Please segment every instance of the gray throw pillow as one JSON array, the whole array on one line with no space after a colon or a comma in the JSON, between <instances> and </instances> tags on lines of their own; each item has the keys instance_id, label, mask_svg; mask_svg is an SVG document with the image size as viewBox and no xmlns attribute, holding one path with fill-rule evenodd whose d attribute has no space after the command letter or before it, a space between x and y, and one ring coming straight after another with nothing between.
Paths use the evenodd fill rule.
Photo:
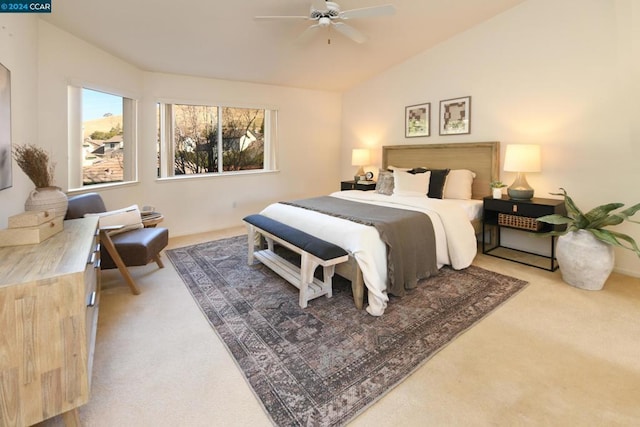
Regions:
<instances>
[{"instance_id":1,"label":"gray throw pillow","mask_svg":"<svg viewBox=\"0 0 640 427\"><path fill-rule=\"evenodd\" d=\"M380 169L379 172L375 190L378 193L386 195L392 195L394 188L394 181L393 172L388 171Z\"/></svg>"}]
</instances>

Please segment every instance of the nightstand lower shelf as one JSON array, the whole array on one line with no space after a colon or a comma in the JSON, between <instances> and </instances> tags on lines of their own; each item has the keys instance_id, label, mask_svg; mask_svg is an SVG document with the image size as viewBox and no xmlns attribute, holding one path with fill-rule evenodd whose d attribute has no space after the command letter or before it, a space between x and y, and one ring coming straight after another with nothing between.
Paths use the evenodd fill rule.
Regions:
<instances>
[{"instance_id":1,"label":"nightstand lower shelf","mask_svg":"<svg viewBox=\"0 0 640 427\"><path fill-rule=\"evenodd\" d=\"M495 246L491 248L483 250L483 254L498 258L507 260L524 265L530 266L549 271L554 271L558 269L557 258L538 254L518 249L501 246Z\"/></svg>"}]
</instances>

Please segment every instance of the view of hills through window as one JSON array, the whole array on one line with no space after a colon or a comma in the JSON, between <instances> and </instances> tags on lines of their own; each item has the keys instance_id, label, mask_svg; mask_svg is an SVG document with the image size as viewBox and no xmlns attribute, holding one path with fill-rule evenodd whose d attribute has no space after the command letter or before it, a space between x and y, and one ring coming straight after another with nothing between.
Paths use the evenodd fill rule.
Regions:
<instances>
[{"instance_id":1,"label":"view of hills through window","mask_svg":"<svg viewBox=\"0 0 640 427\"><path fill-rule=\"evenodd\" d=\"M124 171L123 103L125 98L115 95L83 88L82 93L82 124L83 128L82 145L82 176L83 185L87 185L116 182L123 182Z\"/></svg>"}]
</instances>

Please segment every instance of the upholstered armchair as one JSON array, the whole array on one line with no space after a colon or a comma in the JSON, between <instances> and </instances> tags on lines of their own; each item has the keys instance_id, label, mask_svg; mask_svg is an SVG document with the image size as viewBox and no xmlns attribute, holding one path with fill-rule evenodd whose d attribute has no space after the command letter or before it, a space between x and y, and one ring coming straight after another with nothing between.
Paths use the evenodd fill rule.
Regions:
<instances>
[{"instance_id":1,"label":"upholstered armchair","mask_svg":"<svg viewBox=\"0 0 640 427\"><path fill-rule=\"evenodd\" d=\"M121 209L116 211L107 211L102 198L98 193L93 192L74 196L68 198L68 207L65 219L73 219L96 214L100 219L101 264L101 269L107 269L118 268L131 290L136 296L140 292L127 267L145 265L154 260L160 268L164 267L159 253L168 245L168 229L159 227L149 228L144 227L137 207Z\"/></svg>"}]
</instances>

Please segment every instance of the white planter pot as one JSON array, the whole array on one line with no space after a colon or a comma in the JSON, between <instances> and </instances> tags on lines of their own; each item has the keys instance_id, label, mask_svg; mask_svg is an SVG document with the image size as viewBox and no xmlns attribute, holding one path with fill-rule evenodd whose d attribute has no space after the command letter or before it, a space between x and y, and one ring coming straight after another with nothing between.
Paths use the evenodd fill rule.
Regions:
<instances>
[{"instance_id":1,"label":"white planter pot","mask_svg":"<svg viewBox=\"0 0 640 427\"><path fill-rule=\"evenodd\" d=\"M68 199L65 193L58 187L45 187L43 188L36 188L30 193L25 203L25 211L43 211L55 209L56 213L55 214L56 217L65 217L68 205Z\"/></svg>"},{"instance_id":2,"label":"white planter pot","mask_svg":"<svg viewBox=\"0 0 640 427\"><path fill-rule=\"evenodd\" d=\"M500 199L502 196L502 189L500 188L493 188L492 191L492 197L495 199Z\"/></svg>"},{"instance_id":3,"label":"white planter pot","mask_svg":"<svg viewBox=\"0 0 640 427\"><path fill-rule=\"evenodd\" d=\"M558 237L556 254L563 280L572 286L588 290L601 290L613 269L615 259L613 247L595 238L590 232L583 230L574 231Z\"/></svg>"}]
</instances>

